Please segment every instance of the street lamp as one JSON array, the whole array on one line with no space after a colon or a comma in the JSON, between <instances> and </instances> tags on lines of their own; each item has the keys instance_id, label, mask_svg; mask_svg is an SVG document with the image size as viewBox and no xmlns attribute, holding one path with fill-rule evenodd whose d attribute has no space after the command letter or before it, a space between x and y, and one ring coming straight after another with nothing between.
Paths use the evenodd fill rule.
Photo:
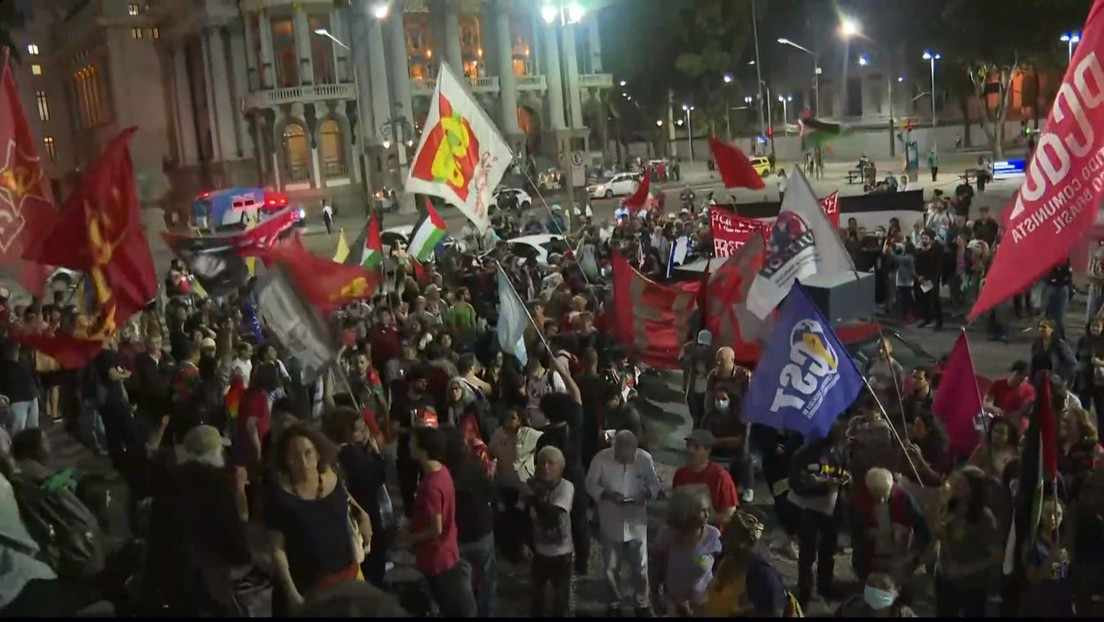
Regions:
<instances>
[{"instance_id":1,"label":"street lamp","mask_svg":"<svg viewBox=\"0 0 1104 622\"><path fill-rule=\"evenodd\" d=\"M1079 32L1073 32L1071 33L1064 33L1060 38L1061 41L1067 43L1068 53L1068 61L1072 63L1072 55L1073 49L1081 40L1081 36Z\"/></svg>"},{"instance_id":2,"label":"street lamp","mask_svg":"<svg viewBox=\"0 0 1104 622\"><path fill-rule=\"evenodd\" d=\"M866 66L869 64L869 60L867 56L863 55L861 55L858 60L859 65L862 66Z\"/></svg>"},{"instance_id":3,"label":"street lamp","mask_svg":"<svg viewBox=\"0 0 1104 622\"><path fill-rule=\"evenodd\" d=\"M658 119L656 122L656 126L658 127L662 127L663 125L663 121L662 119Z\"/></svg>"},{"instance_id":4,"label":"street lamp","mask_svg":"<svg viewBox=\"0 0 1104 622\"><path fill-rule=\"evenodd\" d=\"M730 84L732 83L734 79L732 75L732 74L727 73L723 75L723 80L725 84Z\"/></svg>"},{"instance_id":5,"label":"street lamp","mask_svg":"<svg viewBox=\"0 0 1104 622\"><path fill-rule=\"evenodd\" d=\"M819 63L819 55L812 50L796 43L786 38L780 38L776 41L780 44L789 46L806 53L813 57L814 71L814 89L815 111L819 116L819 77L821 70Z\"/></svg>"},{"instance_id":6,"label":"street lamp","mask_svg":"<svg viewBox=\"0 0 1104 622\"><path fill-rule=\"evenodd\" d=\"M624 79L619 82L619 86L624 87L628 84L627 83Z\"/></svg>"},{"instance_id":7,"label":"street lamp","mask_svg":"<svg viewBox=\"0 0 1104 622\"><path fill-rule=\"evenodd\" d=\"M373 16L378 20L386 19L389 15L390 11L390 3L385 1L383 2L377 2L373 8Z\"/></svg>"},{"instance_id":8,"label":"street lamp","mask_svg":"<svg viewBox=\"0 0 1104 622\"><path fill-rule=\"evenodd\" d=\"M935 71L936 61L941 60L941 54L937 53L933 53L929 51L924 51L922 58L930 62L931 72L931 97L932 119L932 127L935 128L937 123L936 110L936 95Z\"/></svg>"},{"instance_id":9,"label":"street lamp","mask_svg":"<svg viewBox=\"0 0 1104 622\"><path fill-rule=\"evenodd\" d=\"M691 113L694 109L694 105L683 104L682 109L684 110L687 129L687 138L689 153L689 158L692 163L694 160L693 133L692 128Z\"/></svg>"},{"instance_id":10,"label":"street lamp","mask_svg":"<svg viewBox=\"0 0 1104 622\"><path fill-rule=\"evenodd\" d=\"M788 103L793 101L792 96L778 95L778 101L782 102L783 108L783 127L784 131L788 136Z\"/></svg>"},{"instance_id":11,"label":"street lamp","mask_svg":"<svg viewBox=\"0 0 1104 622\"><path fill-rule=\"evenodd\" d=\"M859 23L852 19L842 19L840 26L840 35L846 39L858 35L860 31Z\"/></svg>"}]
</instances>

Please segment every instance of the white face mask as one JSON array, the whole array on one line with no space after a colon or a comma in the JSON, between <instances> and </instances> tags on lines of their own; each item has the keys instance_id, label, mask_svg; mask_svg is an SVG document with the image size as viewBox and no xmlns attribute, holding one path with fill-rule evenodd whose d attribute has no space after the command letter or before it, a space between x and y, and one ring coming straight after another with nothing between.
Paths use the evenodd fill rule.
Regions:
<instances>
[{"instance_id":1,"label":"white face mask","mask_svg":"<svg viewBox=\"0 0 1104 622\"><path fill-rule=\"evenodd\" d=\"M866 586L864 590L864 602L869 606L876 611L880 611L889 608L896 602L897 596L895 592L883 590L870 586Z\"/></svg>"}]
</instances>

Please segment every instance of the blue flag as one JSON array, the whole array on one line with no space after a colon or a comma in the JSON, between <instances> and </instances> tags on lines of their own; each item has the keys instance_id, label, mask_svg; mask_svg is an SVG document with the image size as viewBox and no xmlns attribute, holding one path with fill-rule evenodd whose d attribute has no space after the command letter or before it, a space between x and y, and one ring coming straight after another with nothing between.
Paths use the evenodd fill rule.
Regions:
<instances>
[{"instance_id":1,"label":"blue flag","mask_svg":"<svg viewBox=\"0 0 1104 622\"><path fill-rule=\"evenodd\" d=\"M527 353L524 336L525 331L531 323L527 311L513 286L500 267L498 272L499 308L496 329L500 348L504 353L513 354L523 366L527 364Z\"/></svg>"},{"instance_id":2,"label":"blue flag","mask_svg":"<svg viewBox=\"0 0 1104 622\"><path fill-rule=\"evenodd\" d=\"M808 439L825 437L838 417L851 405L865 386L862 375L820 311L796 282L781 306L777 321L750 382L742 410L745 421L800 433Z\"/></svg>"}]
</instances>

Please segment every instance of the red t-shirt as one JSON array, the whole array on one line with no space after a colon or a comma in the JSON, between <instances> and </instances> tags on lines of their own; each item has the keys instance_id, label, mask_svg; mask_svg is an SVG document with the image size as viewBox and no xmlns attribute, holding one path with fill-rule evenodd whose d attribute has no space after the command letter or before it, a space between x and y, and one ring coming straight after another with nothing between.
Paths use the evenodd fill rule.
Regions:
<instances>
[{"instance_id":1,"label":"red t-shirt","mask_svg":"<svg viewBox=\"0 0 1104 622\"><path fill-rule=\"evenodd\" d=\"M386 369L387 362L400 356L401 350L401 342L399 333L394 327L388 328L376 327L369 335L369 342L371 346L371 355L373 367L377 369Z\"/></svg>"},{"instance_id":2,"label":"red t-shirt","mask_svg":"<svg viewBox=\"0 0 1104 622\"><path fill-rule=\"evenodd\" d=\"M702 485L708 488L714 511L718 511L732 507L739 507L737 488L728 471L715 462L711 462L703 469L697 472L686 466L677 469L673 479L673 488L684 486Z\"/></svg>"},{"instance_id":3,"label":"red t-shirt","mask_svg":"<svg viewBox=\"0 0 1104 622\"><path fill-rule=\"evenodd\" d=\"M442 533L439 537L425 540L414 545L417 569L427 577L435 576L452 568L460 559L457 537L455 492L453 481L448 469L442 466L438 471L422 475L414 503L414 514L411 520L411 532L418 533L428 528L434 516L438 514L442 515Z\"/></svg>"},{"instance_id":4,"label":"red t-shirt","mask_svg":"<svg viewBox=\"0 0 1104 622\"><path fill-rule=\"evenodd\" d=\"M1007 379L1000 379L991 384L986 397L991 397L994 405L1006 414L1010 414L1020 410L1026 404L1033 402L1035 398L1035 391L1031 383L1023 381L1016 388L1011 387Z\"/></svg>"}]
</instances>

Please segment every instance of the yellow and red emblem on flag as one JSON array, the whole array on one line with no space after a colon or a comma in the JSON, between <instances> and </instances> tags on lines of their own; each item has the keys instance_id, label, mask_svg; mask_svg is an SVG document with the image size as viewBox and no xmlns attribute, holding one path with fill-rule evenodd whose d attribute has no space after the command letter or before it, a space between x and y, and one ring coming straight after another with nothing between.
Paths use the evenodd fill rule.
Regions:
<instances>
[{"instance_id":1,"label":"yellow and red emblem on flag","mask_svg":"<svg viewBox=\"0 0 1104 622\"><path fill-rule=\"evenodd\" d=\"M423 146L417 154L410 173L414 178L429 182L446 184L463 201L467 201L470 191L470 185L479 161L479 142L472 131L469 121L458 112L454 111L452 104L445 94L439 92L438 97L440 115L436 125L428 130L428 134Z\"/></svg>"}]
</instances>

